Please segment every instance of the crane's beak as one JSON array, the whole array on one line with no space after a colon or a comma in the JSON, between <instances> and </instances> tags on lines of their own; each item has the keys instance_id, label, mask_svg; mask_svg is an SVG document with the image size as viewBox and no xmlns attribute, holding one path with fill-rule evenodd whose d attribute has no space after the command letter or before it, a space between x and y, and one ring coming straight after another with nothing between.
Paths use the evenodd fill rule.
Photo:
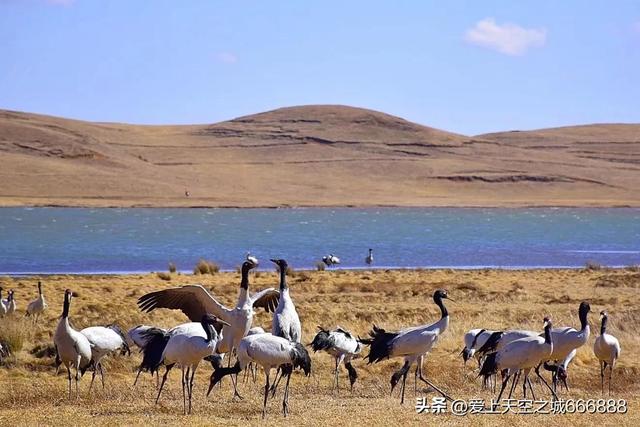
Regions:
<instances>
[{"instance_id":1,"label":"crane's beak","mask_svg":"<svg viewBox=\"0 0 640 427\"><path fill-rule=\"evenodd\" d=\"M447 296L447 297L444 298L455 303L456 301Z\"/></svg>"},{"instance_id":2,"label":"crane's beak","mask_svg":"<svg viewBox=\"0 0 640 427\"><path fill-rule=\"evenodd\" d=\"M277 264L277 260L275 259L271 259L269 260L275 264Z\"/></svg>"}]
</instances>

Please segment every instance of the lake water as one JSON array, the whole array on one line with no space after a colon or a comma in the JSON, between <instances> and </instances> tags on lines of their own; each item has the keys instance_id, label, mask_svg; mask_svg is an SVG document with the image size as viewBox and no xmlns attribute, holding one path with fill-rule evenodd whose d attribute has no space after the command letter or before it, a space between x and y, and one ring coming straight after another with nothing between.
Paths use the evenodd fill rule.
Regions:
<instances>
[{"instance_id":1,"label":"lake water","mask_svg":"<svg viewBox=\"0 0 640 427\"><path fill-rule=\"evenodd\" d=\"M268 257L284 257L295 269L313 268L323 255L334 253L342 259L341 268L363 268L368 247L374 248L374 267L440 267L463 268L495 267L510 268L555 267L582 267L589 259L608 266L640 265L640 209L477 209L455 208L387 208L223 209L102 209L58 208L0 208L0 274L119 272L165 271L170 260L182 271L191 271L199 258L214 260L224 269L233 269L242 262L247 250L261 259L261 268L273 268Z\"/></svg>"}]
</instances>

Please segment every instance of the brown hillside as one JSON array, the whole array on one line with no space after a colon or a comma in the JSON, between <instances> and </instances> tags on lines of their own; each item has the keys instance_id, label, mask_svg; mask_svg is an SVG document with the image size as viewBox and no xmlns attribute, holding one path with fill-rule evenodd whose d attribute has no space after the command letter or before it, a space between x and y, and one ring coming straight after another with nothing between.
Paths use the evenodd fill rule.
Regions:
<instances>
[{"instance_id":1,"label":"brown hillside","mask_svg":"<svg viewBox=\"0 0 640 427\"><path fill-rule=\"evenodd\" d=\"M476 206L571 205L591 206L640 205L637 188L640 183L640 125L593 125L523 132L507 132L468 137L423 126L379 112L343 106L306 106L285 108L209 125L173 126L147 126L88 122L0 110L0 205L129 206L327 206L331 205Z\"/></svg>"}]
</instances>

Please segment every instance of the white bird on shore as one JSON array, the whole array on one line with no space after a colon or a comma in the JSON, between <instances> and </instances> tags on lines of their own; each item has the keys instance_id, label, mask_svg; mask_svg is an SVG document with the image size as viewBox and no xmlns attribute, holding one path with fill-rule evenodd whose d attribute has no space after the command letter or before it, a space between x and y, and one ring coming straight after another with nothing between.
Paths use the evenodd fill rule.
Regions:
<instances>
[{"instance_id":1,"label":"white bird on shore","mask_svg":"<svg viewBox=\"0 0 640 427\"><path fill-rule=\"evenodd\" d=\"M357 372L351 363L352 359L359 357L362 349L362 345L352 334L338 326L335 330L330 331L318 326L319 331L314 338L310 345L315 352L320 351L324 351L333 356L335 360L335 389L339 391L338 379L339 377L339 366L343 361L348 373L352 391L357 378Z\"/></svg>"},{"instance_id":2,"label":"white bird on shore","mask_svg":"<svg viewBox=\"0 0 640 427\"><path fill-rule=\"evenodd\" d=\"M231 354L251 327L255 308L262 307L268 312L276 310L280 292L272 288L265 289L251 296L248 289L249 285L248 272L257 265L250 261L246 261L242 264L240 290L236 307L232 309L226 307L220 303L201 285L188 285L149 293L139 298L138 305L142 311L150 312L157 308L179 309L193 321L199 321L204 314L211 314L230 325L224 327L222 337L218 343L217 352ZM234 396L239 396L234 380Z\"/></svg>"},{"instance_id":3,"label":"white bird on shore","mask_svg":"<svg viewBox=\"0 0 640 427\"><path fill-rule=\"evenodd\" d=\"M1 314L11 314L15 313L17 307L16 304L14 296L14 290L12 289L8 291L7 299L1 300L1 304L3 305L3 313Z\"/></svg>"},{"instance_id":4,"label":"white bird on shore","mask_svg":"<svg viewBox=\"0 0 640 427\"><path fill-rule=\"evenodd\" d=\"M62 316L57 326L54 336L54 342L60 361L67 367L69 391L69 398L71 398L71 368L75 368L76 372L75 375L76 397L78 397L78 383L81 377L89 366L92 358L91 345L86 336L72 328L69 322L69 314L70 304L72 297L72 293L68 288L64 295L64 299Z\"/></svg>"},{"instance_id":5,"label":"white bird on shore","mask_svg":"<svg viewBox=\"0 0 640 427\"><path fill-rule=\"evenodd\" d=\"M191 413L192 407L192 396L195 373L201 361L215 352L219 337L216 329L221 330L223 325L229 326L226 322L220 320L209 314L204 314L201 321L201 326L207 336L204 338L196 334L186 333L177 333L169 337L161 358L161 362L166 368L157 396L156 403L157 403L167 378L169 372L176 363L180 365L182 372L182 388L183 394L184 414Z\"/></svg>"},{"instance_id":6,"label":"white bird on shore","mask_svg":"<svg viewBox=\"0 0 640 427\"><path fill-rule=\"evenodd\" d=\"M333 254L329 254L328 256L324 256L322 259L322 260L325 264L326 265L330 267L331 266L336 265L341 263L340 258L339 258Z\"/></svg>"},{"instance_id":7,"label":"white bird on shore","mask_svg":"<svg viewBox=\"0 0 640 427\"><path fill-rule=\"evenodd\" d=\"M251 361L263 367L266 378L262 417L266 417L266 407L270 386L270 373L272 369L280 367L283 371L282 376L287 376L283 400L283 415L288 416L289 383L293 369L302 368L306 376L310 375L311 367L311 360L307 351L301 343L295 343L274 335L265 333L248 336L242 339L237 351L237 363L232 367L215 370L211 377L209 388L207 396L213 388L225 375L236 374L244 370Z\"/></svg>"},{"instance_id":8,"label":"white bird on shore","mask_svg":"<svg viewBox=\"0 0 640 427\"><path fill-rule=\"evenodd\" d=\"M366 264L370 266L372 265L374 259L373 256L373 249L369 248L367 257L365 259Z\"/></svg>"},{"instance_id":9,"label":"white bird on shore","mask_svg":"<svg viewBox=\"0 0 640 427\"><path fill-rule=\"evenodd\" d=\"M3 289L4 288L0 287L0 317L2 317L7 314L7 307L5 301L7 300L2 299L2 293Z\"/></svg>"},{"instance_id":10,"label":"white bird on shore","mask_svg":"<svg viewBox=\"0 0 640 427\"><path fill-rule=\"evenodd\" d=\"M91 391L97 371L100 373L103 390L105 386L104 379L104 372L102 364L102 360L108 355L117 351L130 354L130 349L126 341L126 337L120 328L117 325L113 324L106 327L98 326L88 327L80 331L88 340L91 346L91 358L93 367L93 371L89 389Z\"/></svg>"},{"instance_id":11,"label":"white bird on shore","mask_svg":"<svg viewBox=\"0 0 640 427\"><path fill-rule=\"evenodd\" d=\"M554 344L552 340L551 328L552 324L550 318L544 317L544 337L537 336L520 338L510 342L496 352L489 354L484 362L480 371L480 376L490 376L501 370L503 376L501 389L495 402L500 401L503 392L510 378L515 375L509 396L510 398L522 372L524 372L523 385L524 398L526 399L526 389L527 384L535 401L535 397L529 377L531 370L538 367L543 361L547 360L553 351ZM536 368L536 375L548 386L555 398L555 392L546 382Z\"/></svg>"},{"instance_id":12,"label":"white bird on shore","mask_svg":"<svg viewBox=\"0 0 640 427\"><path fill-rule=\"evenodd\" d=\"M422 359L425 354L431 351L438 340L439 336L447 329L449 322L449 314L442 300L449 299L446 290L438 289L433 293L433 300L439 307L441 311L441 318L436 323L407 328L397 332L388 332L374 325L370 333L371 339L361 341L372 346L370 352L366 357L369 363L376 363L387 358L404 357L404 364L400 370L395 372L391 379L391 386L392 392L402 376L401 405L404 401L404 394L407 374L412 364ZM419 362L416 368L416 377L430 386L446 398L452 400L449 396L424 377Z\"/></svg>"},{"instance_id":13,"label":"white bird on shore","mask_svg":"<svg viewBox=\"0 0 640 427\"><path fill-rule=\"evenodd\" d=\"M612 371L617 361L620 356L621 350L620 344L617 338L606 332L608 319L608 315L606 311L601 311L602 320L601 321L601 331L600 336L597 337L594 344L594 352L600 363L600 370L602 394L604 394L604 376L607 366L609 366L609 396L611 392Z\"/></svg>"},{"instance_id":14,"label":"white bird on shore","mask_svg":"<svg viewBox=\"0 0 640 427\"><path fill-rule=\"evenodd\" d=\"M40 315L46 310L47 306L44 296L42 292L42 288L41 281L38 281L38 297L30 302L27 307L26 311L26 315L30 316L34 316L34 322L38 321Z\"/></svg>"}]
</instances>

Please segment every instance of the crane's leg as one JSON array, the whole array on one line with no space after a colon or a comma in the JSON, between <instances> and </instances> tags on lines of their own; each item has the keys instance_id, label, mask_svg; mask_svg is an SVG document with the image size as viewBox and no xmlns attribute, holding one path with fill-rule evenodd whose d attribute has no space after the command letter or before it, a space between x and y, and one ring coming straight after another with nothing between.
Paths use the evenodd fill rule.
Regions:
<instances>
[{"instance_id":1,"label":"crane's leg","mask_svg":"<svg viewBox=\"0 0 640 427\"><path fill-rule=\"evenodd\" d=\"M101 361L98 365L99 367L99 371L100 373L103 390L105 389L105 385L104 374L103 367L101 363Z\"/></svg>"},{"instance_id":2,"label":"crane's leg","mask_svg":"<svg viewBox=\"0 0 640 427\"><path fill-rule=\"evenodd\" d=\"M417 381L418 375L422 377L422 370L424 358L424 355L422 355L417 359L416 369L414 377L414 396L418 395L417 394Z\"/></svg>"},{"instance_id":3,"label":"crane's leg","mask_svg":"<svg viewBox=\"0 0 640 427\"><path fill-rule=\"evenodd\" d=\"M422 376L422 371L421 370L419 377L419 379L426 383L428 385L447 399L448 399L452 401L454 400L447 394L436 386L431 382Z\"/></svg>"},{"instance_id":4,"label":"crane's leg","mask_svg":"<svg viewBox=\"0 0 640 427\"><path fill-rule=\"evenodd\" d=\"M262 416L263 420L266 416L267 399L269 394L270 389L269 388L269 374L270 368L269 370L265 370L266 380L264 392L263 411Z\"/></svg>"},{"instance_id":5,"label":"crane's leg","mask_svg":"<svg viewBox=\"0 0 640 427\"><path fill-rule=\"evenodd\" d=\"M275 397L276 391L277 391L277 387L279 384L281 376L281 369L279 366L276 371L276 376L273 381L270 389L272 398Z\"/></svg>"},{"instance_id":6,"label":"crane's leg","mask_svg":"<svg viewBox=\"0 0 640 427\"><path fill-rule=\"evenodd\" d=\"M508 399L511 399L512 395L513 392L519 379L521 374L521 370L518 370L513 376L512 386L511 386L509 394Z\"/></svg>"},{"instance_id":7,"label":"crane's leg","mask_svg":"<svg viewBox=\"0 0 640 427\"><path fill-rule=\"evenodd\" d=\"M401 398L401 406L404 402L405 388L407 375L410 369L410 362L407 361L405 365L406 369L403 367L402 383Z\"/></svg>"},{"instance_id":8,"label":"crane's leg","mask_svg":"<svg viewBox=\"0 0 640 427\"><path fill-rule=\"evenodd\" d=\"M291 376L292 370L288 373L287 377L284 394L283 401L283 415L286 417L288 414L288 406L289 388L289 384Z\"/></svg>"},{"instance_id":9,"label":"crane's leg","mask_svg":"<svg viewBox=\"0 0 640 427\"><path fill-rule=\"evenodd\" d=\"M69 396L69 400L71 399L72 391L72 385L71 370L69 365L67 364L68 382L68 388Z\"/></svg>"},{"instance_id":10,"label":"crane's leg","mask_svg":"<svg viewBox=\"0 0 640 427\"><path fill-rule=\"evenodd\" d=\"M253 362L250 362L248 365L248 369L246 370L245 371L243 375L243 384L245 384L248 380L249 377L251 373L251 366Z\"/></svg>"},{"instance_id":11,"label":"crane's leg","mask_svg":"<svg viewBox=\"0 0 640 427\"><path fill-rule=\"evenodd\" d=\"M509 374L505 372L503 375L502 383L500 391L496 400L496 404L499 404L502 394L512 374ZM492 408L495 409L495 408L496 407Z\"/></svg>"},{"instance_id":12,"label":"crane's leg","mask_svg":"<svg viewBox=\"0 0 640 427\"><path fill-rule=\"evenodd\" d=\"M94 369L92 373L92 376L88 393L90 394L91 393L95 378L97 369L94 365Z\"/></svg>"},{"instance_id":13,"label":"crane's leg","mask_svg":"<svg viewBox=\"0 0 640 427\"><path fill-rule=\"evenodd\" d=\"M76 393L76 399L78 399L79 395L79 386L80 374L80 370L81 356L79 355L77 356L76 365L75 385Z\"/></svg>"},{"instance_id":14,"label":"crane's leg","mask_svg":"<svg viewBox=\"0 0 640 427\"><path fill-rule=\"evenodd\" d=\"M198 366L199 365L195 365L192 369L191 376L189 384L189 410L189 414L191 414L192 410L192 397L194 381L195 372Z\"/></svg>"},{"instance_id":15,"label":"crane's leg","mask_svg":"<svg viewBox=\"0 0 640 427\"><path fill-rule=\"evenodd\" d=\"M528 375L527 377L527 382L529 386L533 400L536 400L536 397L532 387L532 383Z\"/></svg>"},{"instance_id":16,"label":"crane's leg","mask_svg":"<svg viewBox=\"0 0 640 427\"><path fill-rule=\"evenodd\" d=\"M606 362L600 361L600 367L601 385L601 390L603 396L604 394L604 365L606 365Z\"/></svg>"},{"instance_id":17,"label":"crane's leg","mask_svg":"<svg viewBox=\"0 0 640 427\"><path fill-rule=\"evenodd\" d=\"M611 385L612 377L613 363L612 363L610 364L609 365L609 387L608 385L609 396L611 396Z\"/></svg>"},{"instance_id":18,"label":"crane's leg","mask_svg":"<svg viewBox=\"0 0 640 427\"><path fill-rule=\"evenodd\" d=\"M181 366L181 381L182 385L183 403L183 415L186 415L187 411L186 396L186 388L188 385L189 368L186 369L186 374L184 366Z\"/></svg>"},{"instance_id":19,"label":"crane's leg","mask_svg":"<svg viewBox=\"0 0 640 427\"><path fill-rule=\"evenodd\" d=\"M167 378L169 371L171 370L174 365L175 364L170 364L172 365L168 365L164 368L166 369L161 382L157 397L155 402L157 405L163 388Z\"/></svg>"},{"instance_id":20,"label":"crane's leg","mask_svg":"<svg viewBox=\"0 0 640 427\"><path fill-rule=\"evenodd\" d=\"M136 377L134 381L133 386L135 388L140 375L142 371L142 370L141 366L140 366L136 375Z\"/></svg>"},{"instance_id":21,"label":"crane's leg","mask_svg":"<svg viewBox=\"0 0 640 427\"><path fill-rule=\"evenodd\" d=\"M558 398L556 393L542 376L539 371L540 367L542 364L541 362L535 369L536 374L537 376L545 385L551 392L553 396L553 398L557 400Z\"/></svg>"}]
</instances>

